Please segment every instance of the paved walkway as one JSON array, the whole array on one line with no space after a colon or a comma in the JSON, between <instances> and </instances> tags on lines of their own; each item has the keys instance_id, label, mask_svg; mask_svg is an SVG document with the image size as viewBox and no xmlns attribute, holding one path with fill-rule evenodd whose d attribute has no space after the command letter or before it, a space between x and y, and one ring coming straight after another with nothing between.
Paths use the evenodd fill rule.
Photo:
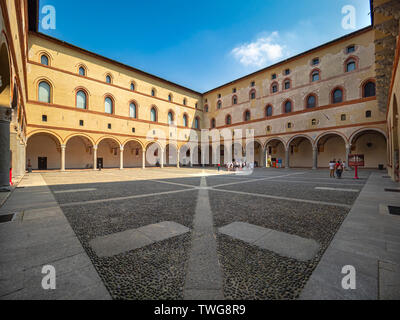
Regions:
<instances>
[{"instance_id":1,"label":"paved walkway","mask_svg":"<svg viewBox=\"0 0 400 320\"><path fill-rule=\"evenodd\" d=\"M42 177L40 173L26 175L10 196L4 206L0 208L0 215L15 214L13 221L0 224L0 299L12 300L17 299L110 299L109 294L68 222ZM44 265L51 265L55 267L56 273L56 290L43 290L42 285L42 280L45 275L41 273Z\"/></svg>"},{"instance_id":2,"label":"paved walkway","mask_svg":"<svg viewBox=\"0 0 400 320\"><path fill-rule=\"evenodd\" d=\"M373 172L370 177L344 222L339 230L313 273L301 295L300 299L353 299L357 300L364 299L400 299L400 216L388 215L388 206L400 206L400 192L385 192L385 188L399 188L400 186L378 172ZM342 280L348 273L342 275L342 267L352 265L356 271L356 290L350 289L346 290L342 288Z\"/></svg>"}]
</instances>

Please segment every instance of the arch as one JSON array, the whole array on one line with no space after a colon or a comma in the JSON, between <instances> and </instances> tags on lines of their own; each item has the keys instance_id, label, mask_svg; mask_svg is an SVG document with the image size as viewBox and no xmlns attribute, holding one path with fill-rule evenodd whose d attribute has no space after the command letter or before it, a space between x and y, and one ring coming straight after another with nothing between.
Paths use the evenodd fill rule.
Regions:
<instances>
[{"instance_id":1,"label":"arch","mask_svg":"<svg viewBox=\"0 0 400 320\"><path fill-rule=\"evenodd\" d=\"M66 138L65 145L65 169L93 169L94 162L93 155L93 150L94 144L92 139L88 136L84 134L74 134Z\"/></svg>"},{"instance_id":2,"label":"arch","mask_svg":"<svg viewBox=\"0 0 400 320\"><path fill-rule=\"evenodd\" d=\"M35 135L42 134L47 134L53 136L57 139L59 145L61 145L63 144L63 140L60 135L50 130L44 129L39 129L31 132L27 135L27 141L28 143L29 139Z\"/></svg>"},{"instance_id":3,"label":"arch","mask_svg":"<svg viewBox=\"0 0 400 320\"><path fill-rule=\"evenodd\" d=\"M139 106L136 100L130 100L129 103L129 117L134 119L138 119L139 117ZM135 115L133 118L131 115L131 107L132 103L135 107Z\"/></svg>"},{"instance_id":4,"label":"arch","mask_svg":"<svg viewBox=\"0 0 400 320\"><path fill-rule=\"evenodd\" d=\"M178 154L179 150L178 145L174 142L168 142L165 147L164 158L164 164L167 166L176 166L178 161Z\"/></svg>"},{"instance_id":5,"label":"arch","mask_svg":"<svg viewBox=\"0 0 400 320\"><path fill-rule=\"evenodd\" d=\"M310 136L303 134L298 134L294 136L289 139L287 143L287 147L289 147L292 142L296 139L300 138L304 138L308 140L309 140L309 141L313 147L314 145L314 141Z\"/></svg>"},{"instance_id":6,"label":"arch","mask_svg":"<svg viewBox=\"0 0 400 320\"><path fill-rule=\"evenodd\" d=\"M368 97L372 97L376 96L376 80L373 78L368 78L361 83L360 87L361 93L361 97L364 98ZM366 89L369 89L369 88L365 88L370 84L373 84L373 88L370 88L371 91L372 90L373 90L373 94L369 95L368 94L366 91Z\"/></svg>"},{"instance_id":7,"label":"arch","mask_svg":"<svg viewBox=\"0 0 400 320\"><path fill-rule=\"evenodd\" d=\"M51 83L46 80L40 80L37 85L37 99L39 102L51 104L53 100L53 89Z\"/></svg>"},{"instance_id":8,"label":"arch","mask_svg":"<svg viewBox=\"0 0 400 320\"><path fill-rule=\"evenodd\" d=\"M162 145L159 141L155 140L156 141L149 141L146 145L144 151L145 149L145 159L146 167L157 166L157 164L160 165L163 160L161 157L164 152L164 149ZM150 148L154 145L156 147L152 148Z\"/></svg>"},{"instance_id":9,"label":"arch","mask_svg":"<svg viewBox=\"0 0 400 320\"><path fill-rule=\"evenodd\" d=\"M174 94L170 93L168 95L168 100L169 102L173 102L173 95Z\"/></svg>"},{"instance_id":10,"label":"arch","mask_svg":"<svg viewBox=\"0 0 400 320\"><path fill-rule=\"evenodd\" d=\"M151 89L151 93L150 91L152 97L156 97L157 96L157 92L156 88L152 87Z\"/></svg>"},{"instance_id":11,"label":"arch","mask_svg":"<svg viewBox=\"0 0 400 320\"><path fill-rule=\"evenodd\" d=\"M345 101L346 101L346 92L344 87L342 86L336 86L331 90L330 97L331 104L341 103ZM341 90L342 94L342 97L341 101L335 99L335 93L339 90Z\"/></svg>"},{"instance_id":12,"label":"arch","mask_svg":"<svg viewBox=\"0 0 400 320\"><path fill-rule=\"evenodd\" d=\"M286 148L286 144L287 145L285 141L281 138L276 136L277 137L272 137L266 140L266 141L263 146L264 150L268 145L268 144L275 140L277 140L282 143L285 148Z\"/></svg>"},{"instance_id":13,"label":"arch","mask_svg":"<svg viewBox=\"0 0 400 320\"><path fill-rule=\"evenodd\" d=\"M381 134L384 136L385 140L387 140L387 136L386 132L381 129L372 127L365 127L367 128L363 128L359 129L352 133L349 139L350 144L353 144L354 140L355 139L357 135L364 133L368 131L373 131Z\"/></svg>"},{"instance_id":14,"label":"arch","mask_svg":"<svg viewBox=\"0 0 400 320\"><path fill-rule=\"evenodd\" d=\"M42 64L41 62L41 58L43 55L47 57L48 59L48 64L49 62L48 66L51 66L52 62L54 59L53 55L49 52L46 50L39 50L36 54L38 58L37 58L38 60L37 61L41 64Z\"/></svg>"},{"instance_id":15,"label":"arch","mask_svg":"<svg viewBox=\"0 0 400 320\"><path fill-rule=\"evenodd\" d=\"M78 87L74 89L75 93L75 107L78 108L78 95L81 91L82 92L85 94L85 108L79 108L82 109L88 110L89 108L89 95L90 95L87 89L83 87Z\"/></svg>"},{"instance_id":16,"label":"arch","mask_svg":"<svg viewBox=\"0 0 400 320\"><path fill-rule=\"evenodd\" d=\"M298 168L313 168L313 150L314 142L311 137L303 134L299 134L294 136L290 138L287 144L287 149L289 152L289 167ZM309 143L303 143L306 141Z\"/></svg>"},{"instance_id":17,"label":"arch","mask_svg":"<svg viewBox=\"0 0 400 320\"><path fill-rule=\"evenodd\" d=\"M167 116L168 124L173 125L175 121L175 112L171 109L169 109L168 112Z\"/></svg>"},{"instance_id":18,"label":"arch","mask_svg":"<svg viewBox=\"0 0 400 320\"><path fill-rule=\"evenodd\" d=\"M87 75L87 67L83 64L79 64L78 67L78 74L81 76L86 77Z\"/></svg>"},{"instance_id":19,"label":"arch","mask_svg":"<svg viewBox=\"0 0 400 320\"><path fill-rule=\"evenodd\" d=\"M230 114L227 114L225 118L225 124L227 125L231 125L232 123L232 118Z\"/></svg>"},{"instance_id":20,"label":"arch","mask_svg":"<svg viewBox=\"0 0 400 320\"><path fill-rule=\"evenodd\" d=\"M115 114L115 100L112 95L106 94L104 97L104 112L107 114ZM108 112L110 107L111 107L111 112ZM111 101L111 106L110 104Z\"/></svg>"},{"instance_id":21,"label":"arch","mask_svg":"<svg viewBox=\"0 0 400 320\"><path fill-rule=\"evenodd\" d=\"M310 83L317 82L321 80L321 70L319 68L315 68L311 70L310 75ZM314 76L317 72L318 74L318 79L314 80Z\"/></svg>"},{"instance_id":22,"label":"arch","mask_svg":"<svg viewBox=\"0 0 400 320\"><path fill-rule=\"evenodd\" d=\"M11 90L11 78L10 59L7 46L6 47L6 43L1 44L0 55L0 63L1 67L0 72L1 79L0 88L0 103L5 106L9 106L10 104Z\"/></svg>"},{"instance_id":23,"label":"arch","mask_svg":"<svg viewBox=\"0 0 400 320\"><path fill-rule=\"evenodd\" d=\"M256 139L254 139L253 144L253 149L249 148L249 145L253 142L249 142L245 147L246 155L246 160L248 161L253 160L255 167L263 167L264 165L264 149L263 145L260 140ZM249 152L253 151L253 159L249 159Z\"/></svg>"},{"instance_id":24,"label":"arch","mask_svg":"<svg viewBox=\"0 0 400 320\"><path fill-rule=\"evenodd\" d=\"M207 114L209 111L209 107L207 103L204 107L204 110Z\"/></svg>"},{"instance_id":25,"label":"arch","mask_svg":"<svg viewBox=\"0 0 400 320\"><path fill-rule=\"evenodd\" d=\"M121 146L122 145L121 141L117 138L113 136L107 135L100 137L96 142L97 147L103 140L109 139L113 140Z\"/></svg>"},{"instance_id":26,"label":"arch","mask_svg":"<svg viewBox=\"0 0 400 320\"><path fill-rule=\"evenodd\" d=\"M289 78L285 78L282 82L282 86L283 90L288 90L292 88L292 80ZM289 88L286 88L286 83L288 82L289 84Z\"/></svg>"},{"instance_id":27,"label":"arch","mask_svg":"<svg viewBox=\"0 0 400 320\"><path fill-rule=\"evenodd\" d=\"M253 100L257 98L257 93L256 88L255 90L254 88L250 90L249 95L249 100Z\"/></svg>"},{"instance_id":28,"label":"arch","mask_svg":"<svg viewBox=\"0 0 400 320\"><path fill-rule=\"evenodd\" d=\"M73 134L72 134L68 136L64 139L64 144L67 145L69 141L70 140L75 137L80 136L87 138L92 144L93 147L95 144L95 142L93 138L88 135L84 133L75 133Z\"/></svg>"},{"instance_id":29,"label":"arch","mask_svg":"<svg viewBox=\"0 0 400 320\"><path fill-rule=\"evenodd\" d=\"M34 170L57 170L61 169L61 153L62 139L58 135L53 132L49 130L39 130L30 133L27 139L26 156L26 162L31 164Z\"/></svg>"},{"instance_id":30,"label":"arch","mask_svg":"<svg viewBox=\"0 0 400 320\"><path fill-rule=\"evenodd\" d=\"M150 109L150 121L154 122L158 122L158 110L157 106L153 105L152 105Z\"/></svg>"},{"instance_id":31,"label":"arch","mask_svg":"<svg viewBox=\"0 0 400 320\"><path fill-rule=\"evenodd\" d=\"M111 84L113 84L113 77L111 73L105 73L105 74L104 78L106 83ZM108 81L109 79L109 83Z\"/></svg>"},{"instance_id":32,"label":"arch","mask_svg":"<svg viewBox=\"0 0 400 320\"><path fill-rule=\"evenodd\" d=\"M238 98L236 94L232 96L232 105L237 105L238 103Z\"/></svg>"},{"instance_id":33,"label":"arch","mask_svg":"<svg viewBox=\"0 0 400 320\"><path fill-rule=\"evenodd\" d=\"M123 146L123 164L124 168L132 168L143 167L143 156L144 148L143 144L140 140L133 138L128 138L128 139L124 141Z\"/></svg>"},{"instance_id":34,"label":"arch","mask_svg":"<svg viewBox=\"0 0 400 320\"><path fill-rule=\"evenodd\" d=\"M247 122L251 120L251 111L248 109L246 109L243 113L243 121L246 122Z\"/></svg>"},{"instance_id":35,"label":"arch","mask_svg":"<svg viewBox=\"0 0 400 320\"><path fill-rule=\"evenodd\" d=\"M344 71L345 73L355 71L359 69L359 58L356 56L352 55L347 58L344 63ZM353 61L354 62L355 68L352 70L348 70L348 64Z\"/></svg>"},{"instance_id":36,"label":"arch","mask_svg":"<svg viewBox=\"0 0 400 320\"><path fill-rule=\"evenodd\" d=\"M182 117L183 125L183 126L187 128L188 126L189 128L189 115L185 112Z\"/></svg>"},{"instance_id":37,"label":"arch","mask_svg":"<svg viewBox=\"0 0 400 320\"><path fill-rule=\"evenodd\" d=\"M100 138L97 142L97 157L98 167L101 163L101 168L120 168L121 160L121 142L117 137L107 135Z\"/></svg>"},{"instance_id":38,"label":"arch","mask_svg":"<svg viewBox=\"0 0 400 320\"><path fill-rule=\"evenodd\" d=\"M131 80L130 83L130 90L132 91L136 91L137 88L136 83L134 80Z\"/></svg>"},{"instance_id":39,"label":"arch","mask_svg":"<svg viewBox=\"0 0 400 320\"><path fill-rule=\"evenodd\" d=\"M265 117L272 117L273 115L273 106L271 104L267 104L269 105L266 105L265 110Z\"/></svg>"},{"instance_id":40,"label":"arch","mask_svg":"<svg viewBox=\"0 0 400 320\"><path fill-rule=\"evenodd\" d=\"M282 104L282 113L285 114L293 112L294 105L293 100L290 99L286 99ZM289 111L289 107L288 103L290 103L290 109Z\"/></svg>"},{"instance_id":41,"label":"arch","mask_svg":"<svg viewBox=\"0 0 400 320\"><path fill-rule=\"evenodd\" d=\"M137 142L142 148L143 149L144 149L144 145L141 140L134 138L129 138L125 140L121 145L124 147L130 142Z\"/></svg>"},{"instance_id":42,"label":"arch","mask_svg":"<svg viewBox=\"0 0 400 320\"><path fill-rule=\"evenodd\" d=\"M311 93L307 95L305 99L305 109L309 109L318 107L318 97L315 93ZM314 97L314 103L313 106L310 100L311 97Z\"/></svg>"},{"instance_id":43,"label":"arch","mask_svg":"<svg viewBox=\"0 0 400 320\"><path fill-rule=\"evenodd\" d=\"M278 160L281 160L282 166L283 167L287 166L286 165L286 149L287 151L286 143L282 138L278 137L271 137L265 142L264 147L265 158L268 164L268 166L273 167L277 167ZM272 143L275 142L274 144Z\"/></svg>"},{"instance_id":44,"label":"arch","mask_svg":"<svg viewBox=\"0 0 400 320\"><path fill-rule=\"evenodd\" d=\"M329 131L321 134L315 138L314 146L316 146L317 147L319 143L322 138L329 135L340 136L343 140L346 145L350 142L349 141L347 137L342 133L338 131Z\"/></svg>"},{"instance_id":45,"label":"arch","mask_svg":"<svg viewBox=\"0 0 400 320\"><path fill-rule=\"evenodd\" d=\"M279 92L279 83L277 81L273 81L270 86L270 94L274 94ZM276 86L276 90L274 93L273 88L275 86Z\"/></svg>"}]
</instances>

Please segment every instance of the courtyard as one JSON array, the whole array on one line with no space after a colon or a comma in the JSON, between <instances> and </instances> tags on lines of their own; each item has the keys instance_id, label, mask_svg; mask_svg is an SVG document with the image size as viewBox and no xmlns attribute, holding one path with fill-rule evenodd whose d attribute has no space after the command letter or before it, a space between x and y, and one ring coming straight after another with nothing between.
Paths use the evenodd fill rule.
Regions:
<instances>
[{"instance_id":1,"label":"courtyard","mask_svg":"<svg viewBox=\"0 0 400 320\"><path fill-rule=\"evenodd\" d=\"M277 169L256 169L249 175L199 168L150 168L148 169L58 171L27 174L0 210L0 215L15 212L15 220L0 225L4 249L7 228L12 228L27 221L35 221L46 234L35 242L35 230L31 233L28 246L46 241L54 251L56 261L66 258L58 255L57 245L65 244L66 235L58 227L54 233L53 223L59 223L60 215L64 215L84 250L94 268L112 299L152 300L211 299L298 299L311 276L371 174L383 174L377 171L361 171L359 180L353 179L354 171L345 172L342 179L331 179L327 170ZM2 291L2 299L32 298L30 290ZM2 255L3 271L17 259L18 250L9 253ZM25 247L24 255L38 251L38 256L48 254L39 248L35 251ZM39 265L40 259L23 267L21 273ZM64 253L64 257L73 257L75 253ZM93 295L100 284L90 290ZM53 213L58 210L58 217Z\"/></svg>"}]
</instances>

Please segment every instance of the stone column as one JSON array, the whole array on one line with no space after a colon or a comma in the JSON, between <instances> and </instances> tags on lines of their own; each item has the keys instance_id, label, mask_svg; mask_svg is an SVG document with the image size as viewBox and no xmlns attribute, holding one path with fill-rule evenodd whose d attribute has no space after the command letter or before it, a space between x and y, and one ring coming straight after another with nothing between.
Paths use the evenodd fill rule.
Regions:
<instances>
[{"instance_id":1,"label":"stone column","mask_svg":"<svg viewBox=\"0 0 400 320\"><path fill-rule=\"evenodd\" d=\"M180 168L180 152L178 148L177 153L177 168Z\"/></svg>"},{"instance_id":2,"label":"stone column","mask_svg":"<svg viewBox=\"0 0 400 320\"><path fill-rule=\"evenodd\" d=\"M66 145L61 145L61 171L65 171L65 155Z\"/></svg>"},{"instance_id":3,"label":"stone column","mask_svg":"<svg viewBox=\"0 0 400 320\"><path fill-rule=\"evenodd\" d=\"M124 157L124 147L121 146L120 149L120 170L123 170L124 168L124 161L123 163Z\"/></svg>"},{"instance_id":4,"label":"stone column","mask_svg":"<svg viewBox=\"0 0 400 320\"><path fill-rule=\"evenodd\" d=\"M313 147L313 165L312 169L315 170L317 170L318 164L318 147L314 146Z\"/></svg>"},{"instance_id":5,"label":"stone column","mask_svg":"<svg viewBox=\"0 0 400 320\"><path fill-rule=\"evenodd\" d=\"M146 159L145 157L146 151L145 149L142 149L142 169L145 169Z\"/></svg>"},{"instance_id":6,"label":"stone column","mask_svg":"<svg viewBox=\"0 0 400 320\"><path fill-rule=\"evenodd\" d=\"M351 153L351 144L347 144L349 145L346 145L346 168L349 168L349 156Z\"/></svg>"},{"instance_id":7,"label":"stone column","mask_svg":"<svg viewBox=\"0 0 400 320\"><path fill-rule=\"evenodd\" d=\"M97 153L98 147L99 146L95 145L93 147L93 170L97 170Z\"/></svg>"},{"instance_id":8,"label":"stone column","mask_svg":"<svg viewBox=\"0 0 400 320\"><path fill-rule=\"evenodd\" d=\"M10 161L11 161L10 156L10 125L12 113L12 109L4 106L0 106L0 192L7 192L11 190L9 181Z\"/></svg>"},{"instance_id":9,"label":"stone column","mask_svg":"<svg viewBox=\"0 0 400 320\"><path fill-rule=\"evenodd\" d=\"M285 149L285 168L289 169L290 168L289 161L289 148L287 149Z\"/></svg>"},{"instance_id":10,"label":"stone column","mask_svg":"<svg viewBox=\"0 0 400 320\"><path fill-rule=\"evenodd\" d=\"M160 164L161 168L164 168L164 151L160 146Z\"/></svg>"}]
</instances>

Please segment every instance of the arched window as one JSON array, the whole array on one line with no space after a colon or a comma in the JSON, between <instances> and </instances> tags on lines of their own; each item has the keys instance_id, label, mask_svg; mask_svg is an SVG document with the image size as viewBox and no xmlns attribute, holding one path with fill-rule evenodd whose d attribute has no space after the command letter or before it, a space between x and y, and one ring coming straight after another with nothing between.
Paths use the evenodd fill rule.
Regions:
<instances>
[{"instance_id":1,"label":"arched window","mask_svg":"<svg viewBox=\"0 0 400 320\"><path fill-rule=\"evenodd\" d=\"M351 59L347 61L346 66L346 72L350 72L356 70L357 66L356 65L356 61L353 59Z\"/></svg>"},{"instance_id":2,"label":"arched window","mask_svg":"<svg viewBox=\"0 0 400 320\"><path fill-rule=\"evenodd\" d=\"M271 117L273 113L273 109L271 105L268 105L266 108L266 117Z\"/></svg>"},{"instance_id":3,"label":"arched window","mask_svg":"<svg viewBox=\"0 0 400 320\"><path fill-rule=\"evenodd\" d=\"M343 93L342 89L337 89L333 91L332 98L332 103L339 103L343 102Z\"/></svg>"},{"instance_id":4,"label":"arched window","mask_svg":"<svg viewBox=\"0 0 400 320\"><path fill-rule=\"evenodd\" d=\"M319 81L320 79L320 72L318 70L314 70L311 75L311 81L314 82Z\"/></svg>"},{"instance_id":5,"label":"arched window","mask_svg":"<svg viewBox=\"0 0 400 320\"><path fill-rule=\"evenodd\" d=\"M212 120L211 118L211 128L216 128L216 121L214 117Z\"/></svg>"},{"instance_id":6,"label":"arched window","mask_svg":"<svg viewBox=\"0 0 400 320\"><path fill-rule=\"evenodd\" d=\"M174 120L174 116L172 111L171 110L168 114L168 124L171 125L173 124Z\"/></svg>"},{"instance_id":7,"label":"arched window","mask_svg":"<svg viewBox=\"0 0 400 320\"><path fill-rule=\"evenodd\" d=\"M256 90L251 90L250 95L250 99L252 100L256 99Z\"/></svg>"},{"instance_id":8,"label":"arched window","mask_svg":"<svg viewBox=\"0 0 400 320\"><path fill-rule=\"evenodd\" d=\"M291 88L291 84L290 80L286 80L285 82L284 80L284 89L287 90Z\"/></svg>"},{"instance_id":9,"label":"arched window","mask_svg":"<svg viewBox=\"0 0 400 320\"><path fill-rule=\"evenodd\" d=\"M86 72L85 68L81 66L80 68L79 66L79 75L84 76L86 76Z\"/></svg>"},{"instance_id":10,"label":"arched window","mask_svg":"<svg viewBox=\"0 0 400 320\"><path fill-rule=\"evenodd\" d=\"M107 75L106 78L106 83L107 83L111 84L112 80L111 76L109 75Z\"/></svg>"},{"instance_id":11,"label":"arched window","mask_svg":"<svg viewBox=\"0 0 400 320\"><path fill-rule=\"evenodd\" d=\"M222 102L220 101L218 101L217 105L217 109L221 109L222 107Z\"/></svg>"},{"instance_id":12,"label":"arched window","mask_svg":"<svg viewBox=\"0 0 400 320\"><path fill-rule=\"evenodd\" d=\"M76 97L76 107L80 109L86 109L87 107L87 97L86 93L82 90L81 90L77 92Z\"/></svg>"},{"instance_id":13,"label":"arched window","mask_svg":"<svg viewBox=\"0 0 400 320\"><path fill-rule=\"evenodd\" d=\"M184 127L188 127L188 117L185 113L183 116L183 125Z\"/></svg>"},{"instance_id":14,"label":"arched window","mask_svg":"<svg viewBox=\"0 0 400 320\"><path fill-rule=\"evenodd\" d=\"M183 100L183 105L185 105L186 107L187 101L185 97Z\"/></svg>"},{"instance_id":15,"label":"arched window","mask_svg":"<svg viewBox=\"0 0 400 320\"><path fill-rule=\"evenodd\" d=\"M376 86L374 82L373 81L369 81L364 85L363 90L363 96L364 98L368 97L372 97L376 96Z\"/></svg>"},{"instance_id":16,"label":"arched window","mask_svg":"<svg viewBox=\"0 0 400 320\"><path fill-rule=\"evenodd\" d=\"M154 106L153 108L152 106L150 114L150 119L152 122L156 122L157 120L157 112Z\"/></svg>"},{"instance_id":17,"label":"arched window","mask_svg":"<svg viewBox=\"0 0 400 320\"><path fill-rule=\"evenodd\" d=\"M306 100L306 108L315 108L316 106L316 97L312 94L308 96Z\"/></svg>"},{"instance_id":18,"label":"arched window","mask_svg":"<svg viewBox=\"0 0 400 320\"><path fill-rule=\"evenodd\" d=\"M209 109L208 105L205 105L204 109L207 114L209 110Z\"/></svg>"},{"instance_id":19,"label":"arched window","mask_svg":"<svg viewBox=\"0 0 400 320\"><path fill-rule=\"evenodd\" d=\"M199 129L200 128L199 119L197 116L195 119L195 129Z\"/></svg>"},{"instance_id":20,"label":"arched window","mask_svg":"<svg viewBox=\"0 0 400 320\"><path fill-rule=\"evenodd\" d=\"M244 121L250 121L251 119L251 114L249 110L246 110L244 114Z\"/></svg>"},{"instance_id":21,"label":"arched window","mask_svg":"<svg viewBox=\"0 0 400 320\"><path fill-rule=\"evenodd\" d=\"M236 94L235 96L233 96L232 100L232 104L235 105L239 102L238 101Z\"/></svg>"},{"instance_id":22,"label":"arched window","mask_svg":"<svg viewBox=\"0 0 400 320\"><path fill-rule=\"evenodd\" d=\"M135 91L135 84L132 82L130 86L130 89L131 91Z\"/></svg>"},{"instance_id":23,"label":"arched window","mask_svg":"<svg viewBox=\"0 0 400 320\"><path fill-rule=\"evenodd\" d=\"M129 114L131 118L135 118L136 120L137 116L137 111L136 104L132 102L131 104L130 102L129 110Z\"/></svg>"},{"instance_id":24,"label":"arched window","mask_svg":"<svg viewBox=\"0 0 400 320\"><path fill-rule=\"evenodd\" d=\"M286 101L284 104L284 111L285 113L289 113L292 112L292 103L289 99L289 101Z\"/></svg>"},{"instance_id":25,"label":"arched window","mask_svg":"<svg viewBox=\"0 0 400 320\"><path fill-rule=\"evenodd\" d=\"M279 84L276 83L272 84L271 89L271 93L277 93L278 91L278 85Z\"/></svg>"},{"instance_id":26,"label":"arched window","mask_svg":"<svg viewBox=\"0 0 400 320\"><path fill-rule=\"evenodd\" d=\"M168 101L171 102L172 102L172 96L170 93L168 96Z\"/></svg>"},{"instance_id":27,"label":"arched window","mask_svg":"<svg viewBox=\"0 0 400 320\"><path fill-rule=\"evenodd\" d=\"M42 55L41 56L41 64L47 66L49 65L49 58L44 54Z\"/></svg>"},{"instance_id":28,"label":"arched window","mask_svg":"<svg viewBox=\"0 0 400 320\"><path fill-rule=\"evenodd\" d=\"M156 96L156 92L155 89L152 89L151 92L151 96L155 97Z\"/></svg>"},{"instance_id":29,"label":"arched window","mask_svg":"<svg viewBox=\"0 0 400 320\"><path fill-rule=\"evenodd\" d=\"M232 122L231 116L229 115L227 115L226 120L226 125L230 125Z\"/></svg>"},{"instance_id":30,"label":"arched window","mask_svg":"<svg viewBox=\"0 0 400 320\"><path fill-rule=\"evenodd\" d=\"M49 84L47 82L43 81L39 83L38 90L38 99L40 102L49 103L51 102L51 88Z\"/></svg>"},{"instance_id":31,"label":"arched window","mask_svg":"<svg viewBox=\"0 0 400 320\"><path fill-rule=\"evenodd\" d=\"M113 114L113 102L111 98L110 97L106 97L105 100L105 113L109 114Z\"/></svg>"}]
</instances>

